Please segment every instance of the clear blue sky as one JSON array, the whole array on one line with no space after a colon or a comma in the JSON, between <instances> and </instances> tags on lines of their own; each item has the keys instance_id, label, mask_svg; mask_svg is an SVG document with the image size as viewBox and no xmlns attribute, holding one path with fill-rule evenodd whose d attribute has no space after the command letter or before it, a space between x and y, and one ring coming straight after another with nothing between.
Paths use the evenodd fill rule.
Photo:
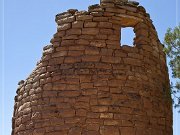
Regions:
<instances>
[{"instance_id":1,"label":"clear blue sky","mask_svg":"<svg viewBox=\"0 0 180 135\"><path fill-rule=\"evenodd\" d=\"M26 78L31 72L34 68L36 63L40 58L42 54L42 50L43 46L47 45L55 32L56 32L56 24L54 20L56 14L65 11L70 8L76 8L80 10L87 10L88 5L99 3L99 0L4 0L0 0L0 65L0 135L10 135L11 131L11 119L13 112L14 98L17 86L18 81ZM180 14L175 14L180 12L180 0L138 0L146 9L150 14L158 33L160 40L162 41L167 28L176 26L177 22L180 22ZM175 110L174 115L174 135L180 135L180 128L178 128L180 124L180 115ZM178 3L179 7L175 4Z\"/></svg>"}]
</instances>

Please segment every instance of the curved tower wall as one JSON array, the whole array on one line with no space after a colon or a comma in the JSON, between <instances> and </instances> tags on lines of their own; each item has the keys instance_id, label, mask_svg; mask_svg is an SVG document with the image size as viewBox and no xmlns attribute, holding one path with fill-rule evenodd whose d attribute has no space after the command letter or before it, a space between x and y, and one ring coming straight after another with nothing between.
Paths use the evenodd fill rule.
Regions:
<instances>
[{"instance_id":1,"label":"curved tower wall","mask_svg":"<svg viewBox=\"0 0 180 135\"><path fill-rule=\"evenodd\" d=\"M44 47L42 57L30 76L24 81L20 81L15 100L12 135L172 135L172 119L171 100L169 92L169 83L168 72L166 64L166 57L163 51L163 47L158 38L157 33L148 14L143 7L134 2L106 0L101 0L100 5L95 5L89 6L88 11L79 11L71 9L66 12L56 15L57 31L51 41L50 45ZM133 27L135 35L133 47L126 45L121 45L121 28ZM129 37L122 37L128 39Z\"/></svg>"}]
</instances>

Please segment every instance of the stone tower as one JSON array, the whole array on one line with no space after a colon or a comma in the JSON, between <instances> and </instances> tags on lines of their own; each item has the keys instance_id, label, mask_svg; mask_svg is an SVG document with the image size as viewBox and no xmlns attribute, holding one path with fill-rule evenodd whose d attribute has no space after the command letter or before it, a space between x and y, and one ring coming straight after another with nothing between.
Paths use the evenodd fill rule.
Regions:
<instances>
[{"instance_id":1,"label":"stone tower","mask_svg":"<svg viewBox=\"0 0 180 135\"><path fill-rule=\"evenodd\" d=\"M172 118L171 101L169 89L169 85L168 72L166 64L166 57L163 51L163 46L160 42L149 15L139 3L125 0L101 0L100 4L89 6L88 11L79 11L72 8L66 12L56 15L57 29L57 33L55 33L50 45L44 47L42 57L30 76L24 81L20 81L15 99L14 114L12 121L12 135L172 135ZM121 44L121 28L133 27L135 35L133 47Z\"/></svg>"}]
</instances>

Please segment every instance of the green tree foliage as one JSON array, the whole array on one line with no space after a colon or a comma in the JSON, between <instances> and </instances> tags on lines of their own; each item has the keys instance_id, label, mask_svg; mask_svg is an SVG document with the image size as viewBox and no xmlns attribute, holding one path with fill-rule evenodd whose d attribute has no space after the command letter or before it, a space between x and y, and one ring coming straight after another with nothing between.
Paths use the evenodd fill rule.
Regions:
<instances>
[{"instance_id":1,"label":"green tree foliage","mask_svg":"<svg viewBox=\"0 0 180 135\"><path fill-rule=\"evenodd\" d=\"M172 70L172 76L176 81L175 83L171 83L171 91L173 95L174 99L174 104L175 108L179 107L180 108L180 77L180 23L179 26L175 27L174 29L168 28L168 29L165 35L164 42L165 46L164 50L167 55L169 58L169 64Z\"/></svg>"}]
</instances>

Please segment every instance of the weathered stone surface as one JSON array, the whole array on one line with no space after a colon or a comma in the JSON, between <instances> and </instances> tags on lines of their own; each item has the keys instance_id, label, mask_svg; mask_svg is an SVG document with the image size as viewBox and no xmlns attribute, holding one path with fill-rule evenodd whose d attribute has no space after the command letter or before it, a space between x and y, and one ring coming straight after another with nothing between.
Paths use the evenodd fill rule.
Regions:
<instances>
[{"instance_id":1,"label":"weathered stone surface","mask_svg":"<svg viewBox=\"0 0 180 135\"><path fill-rule=\"evenodd\" d=\"M82 28L83 26L83 21L76 21L72 23L72 28Z\"/></svg>"},{"instance_id":2,"label":"weathered stone surface","mask_svg":"<svg viewBox=\"0 0 180 135\"><path fill-rule=\"evenodd\" d=\"M135 129L132 127L122 127L124 128L120 128L121 134L122 135L136 135Z\"/></svg>"},{"instance_id":3,"label":"weathered stone surface","mask_svg":"<svg viewBox=\"0 0 180 135\"><path fill-rule=\"evenodd\" d=\"M172 135L172 124L171 99L168 99L167 95L169 88L169 82L165 56L162 45L159 40L155 29L145 9L136 2L131 2L127 0L101 0L100 4L89 6L88 11L78 11L74 9L67 10L67 12L61 13L56 16L57 27L57 31L50 40L51 44L43 48L42 59L37 63L36 67L26 80L19 82L15 99L14 114L12 121L12 135L147 135L151 134L156 135L163 135L165 134ZM121 39L126 37L121 37L121 28L133 27L135 35L133 46L127 45L121 45Z\"/></svg>"},{"instance_id":4,"label":"weathered stone surface","mask_svg":"<svg viewBox=\"0 0 180 135\"><path fill-rule=\"evenodd\" d=\"M90 44L91 46L98 47L105 47L106 45L106 43L102 40L93 40L95 41L91 41Z\"/></svg>"},{"instance_id":5,"label":"weathered stone surface","mask_svg":"<svg viewBox=\"0 0 180 135\"><path fill-rule=\"evenodd\" d=\"M93 35L97 35L99 33L99 29L95 28L83 28L82 30L82 34Z\"/></svg>"},{"instance_id":6,"label":"weathered stone surface","mask_svg":"<svg viewBox=\"0 0 180 135\"><path fill-rule=\"evenodd\" d=\"M75 19L75 17L73 16L69 16L71 17L68 17L61 19L56 22L59 24L70 23L74 21Z\"/></svg>"},{"instance_id":7,"label":"weathered stone surface","mask_svg":"<svg viewBox=\"0 0 180 135\"><path fill-rule=\"evenodd\" d=\"M85 22L84 25L84 27L97 27L98 23L96 22Z\"/></svg>"},{"instance_id":8,"label":"weathered stone surface","mask_svg":"<svg viewBox=\"0 0 180 135\"><path fill-rule=\"evenodd\" d=\"M61 31L66 30L70 28L71 28L71 24L69 23L65 24L63 24L58 26L58 31Z\"/></svg>"},{"instance_id":9,"label":"weathered stone surface","mask_svg":"<svg viewBox=\"0 0 180 135\"><path fill-rule=\"evenodd\" d=\"M113 113L101 113L100 116L100 118L106 119L110 119L113 118Z\"/></svg>"},{"instance_id":10,"label":"weathered stone surface","mask_svg":"<svg viewBox=\"0 0 180 135\"><path fill-rule=\"evenodd\" d=\"M71 128L69 131L68 135L81 135L82 129L78 127L73 127L75 128Z\"/></svg>"},{"instance_id":11,"label":"weathered stone surface","mask_svg":"<svg viewBox=\"0 0 180 135\"><path fill-rule=\"evenodd\" d=\"M76 19L76 20L80 21L78 20L83 20L81 21L86 20L90 20L94 17L90 15L79 15L81 16L77 16Z\"/></svg>"},{"instance_id":12,"label":"weathered stone surface","mask_svg":"<svg viewBox=\"0 0 180 135\"><path fill-rule=\"evenodd\" d=\"M119 130L117 127L111 126L102 126L104 127L100 127L100 131L101 135L109 135L113 133L113 135L120 135Z\"/></svg>"}]
</instances>

